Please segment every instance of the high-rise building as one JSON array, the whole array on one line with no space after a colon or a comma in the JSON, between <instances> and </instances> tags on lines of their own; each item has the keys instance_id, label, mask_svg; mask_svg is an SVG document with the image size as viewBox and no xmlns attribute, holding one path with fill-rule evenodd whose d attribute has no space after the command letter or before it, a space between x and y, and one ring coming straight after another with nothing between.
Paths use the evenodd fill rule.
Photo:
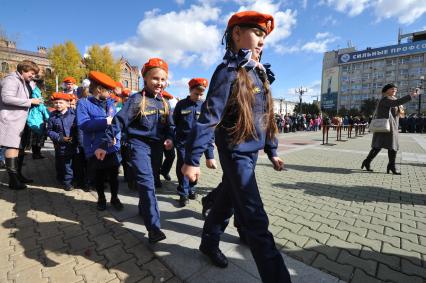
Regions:
<instances>
[{"instance_id":1,"label":"high-rise building","mask_svg":"<svg viewBox=\"0 0 426 283\"><path fill-rule=\"evenodd\" d=\"M342 108L360 108L363 100L371 98L381 98L381 88L388 83L395 83L398 87L398 97L408 94L413 89L426 83L421 80L421 76L426 77L426 31L403 34L400 33L398 37L398 44L394 45L375 48L368 48L364 50L358 51L353 47L326 52L323 59L323 63L321 93L321 108L324 110L338 110ZM413 113L418 111L418 102L419 98L416 98L406 105L406 109L407 113ZM421 99L421 111L426 110L426 96ZM405 42L401 42L404 38Z\"/></svg>"}]
</instances>

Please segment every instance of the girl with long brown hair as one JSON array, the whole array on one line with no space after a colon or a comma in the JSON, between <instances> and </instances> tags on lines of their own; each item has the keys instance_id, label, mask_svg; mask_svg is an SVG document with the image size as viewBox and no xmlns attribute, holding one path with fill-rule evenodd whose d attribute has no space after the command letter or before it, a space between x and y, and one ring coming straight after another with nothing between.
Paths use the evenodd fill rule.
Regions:
<instances>
[{"instance_id":1,"label":"girl with long brown hair","mask_svg":"<svg viewBox=\"0 0 426 283\"><path fill-rule=\"evenodd\" d=\"M143 218L145 226L148 231L149 242L154 243L162 240L166 238L165 234L161 231L160 220L160 214L155 193L155 176L159 176L162 159L163 149L170 150L173 146L172 138L173 136L173 124L169 111L170 107L167 101L162 95L163 91L167 84L168 66L164 60L157 58L153 58L143 65L142 76L144 80L144 87L142 91L134 94L126 101L121 110L114 118L111 125L106 131L103 144L97 149L95 153L99 159L102 159L106 149L113 144L116 133L120 132L124 134L127 145L128 156L130 161L139 194L139 211Z\"/></svg>"},{"instance_id":2,"label":"girl with long brown hair","mask_svg":"<svg viewBox=\"0 0 426 283\"><path fill-rule=\"evenodd\" d=\"M199 160L215 131L215 139L223 172L221 190L204 224L200 251L209 257L213 264L223 268L228 265L227 257L219 250L219 241L233 213L239 222L240 230L249 245L263 282L290 282L290 276L280 253L276 248L273 236L268 230L268 218L263 206L255 176L255 168L259 150L264 149L276 170L282 170L284 163L276 154L277 142L276 136L277 129L274 117L271 93L269 85L272 80L271 72L260 63L260 58L264 44L264 39L274 28L273 16L252 11L245 11L234 14L229 20L225 34L227 48L223 63L218 66L211 80L211 84L199 118L192 131L186 146L185 164L181 172L192 181L196 181L200 174Z\"/></svg>"}]
</instances>

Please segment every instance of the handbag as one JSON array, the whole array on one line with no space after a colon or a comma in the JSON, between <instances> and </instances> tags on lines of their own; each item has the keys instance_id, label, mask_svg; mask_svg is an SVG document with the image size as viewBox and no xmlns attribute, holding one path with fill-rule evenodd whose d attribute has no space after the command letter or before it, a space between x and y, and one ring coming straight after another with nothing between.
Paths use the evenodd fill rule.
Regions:
<instances>
[{"instance_id":1,"label":"handbag","mask_svg":"<svg viewBox=\"0 0 426 283\"><path fill-rule=\"evenodd\" d=\"M380 100L377 104L373 117L369 126L369 130L374 133L390 133L391 131L390 123L389 119L391 114L391 109L389 109L389 117L387 118L376 118L379 104Z\"/></svg>"}]
</instances>

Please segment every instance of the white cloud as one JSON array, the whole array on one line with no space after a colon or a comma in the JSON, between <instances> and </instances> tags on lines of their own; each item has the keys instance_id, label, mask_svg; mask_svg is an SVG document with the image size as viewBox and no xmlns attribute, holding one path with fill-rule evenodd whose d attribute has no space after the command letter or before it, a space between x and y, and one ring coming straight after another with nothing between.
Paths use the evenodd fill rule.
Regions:
<instances>
[{"instance_id":1,"label":"white cloud","mask_svg":"<svg viewBox=\"0 0 426 283\"><path fill-rule=\"evenodd\" d=\"M372 0L323 0L319 3L334 7L337 11L341 12L346 13L350 16L355 16L361 14L368 6L370 1Z\"/></svg>"},{"instance_id":2,"label":"white cloud","mask_svg":"<svg viewBox=\"0 0 426 283\"><path fill-rule=\"evenodd\" d=\"M185 2L185 0L175 0L175 2L179 5L183 5Z\"/></svg>"},{"instance_id":3,"label":"white cloud","mask_svg":"<svg viewBox=\"0 0 426 283\"><path fill-rule=\"evenodd\" d=\"M281 41L286 38L290 36L293 29L297 22L297 11L289 9L284 10L286 11L281 10L282 1L275 2L272 0L257 0L253 1L249 0L241 0L237 1L243 5L237 11L254 10L263 13L271 14L274 18L274 23L275 27L273 31L267 38L265 42L266 46L271 45L277 53L281 51L283 47ZM230 13L226 19L230 18L231 14Z\"/></svg>"},{"instance_id":4,"label":"white cloud","mask_svg":"<svg viewBox=\"0 0 426 283\"><path fill-rule=\"evenodd\" d=\"M206 5L199 6L193 5L188 9L161 14L159 10L155 9L145 13L144 18L139 24L136 33L136 35L123 42L111 42L107 44L115 55L122 55L131 61L141 65L152 57L159 57L171 63L187 66L196 61L201 65L208 67L216 62L221 57L220 41L221 37L221 33L214 22L218 20L220 13L220 9Z\"/></svg>"},{"instance_id":5,"label":"white cloud","mask_svg":"<svg viewBox=\"0 0 426 283\"><path fill-rule=\"evenodd\" d=\"M323 19L322 24L323 27L335 26L337 24L337 20L332 16L331 15L327 16L327 17Z\"/></svg>"},{"instance_id":6,"label":"white cloud","mask_svg":"<svg viewBox=\"0 0 426 283\"><path fill-rule=\"evenodd\" d=\"M305 43L298 43L293 46L283 46L277 51L283 54L288 54L301 52L324 53L330 49L329 45L339 39L338 37L328 32L320 32L316 34L315 39Z\"/></svg>"},{"instance_id":7,"label":"white cloud","mask_svg":"<svg viewBox=\"0 0 426 283\"><path fill-rule=\"evenodd\" d=\"M314 100L320 99L321 87L321 80L317 80L303 86L302 87L304 90L308 90L302 95L302 102L306 102L309 103L313 101ZM301 87L300 86L299 87L289 88L286 93L284 97L288 97L289 101L299 102L299 93L295 91L297 90Z\"/></svg>"},{"instance_id":8,"label":"white cloud","mask_svg":"<svg viewBox=\"0 0 426 283\"><path fill-rule=\"evenodd\" d=\"M414 22L422 16L426 11L426 1L422 0L403 0L405 1L397 0L378 0L375 4L375 12L379 19L398 18L398 22L402 24L410 24Z\"/></svg>"},{"instance_id":9,"label":"white cloud","mask_svg":"<svg viewBox=\"0 0 426 283\"><path fill-rule=\"evenodd\" d=\"M303 9L306 9L308 4L308 0L302 0L302 5Z\"/></svg>"},{"instance_id":10,"label":"white cloud","mask_svg":"<svg viewBox=\"0 0 426 283\"><path fill-rule=\"evenodd\" d=\"M365 10L370 8L373 9L375 16L379 21L383 19L393 18L397 18L400 24L411 24L420 18L424 14L426 13L426 1L422 0L321 0L320 4L330 6L340 12L346 13L350 16L356 16L360 14Z\"/></svg>"}]
</instances>

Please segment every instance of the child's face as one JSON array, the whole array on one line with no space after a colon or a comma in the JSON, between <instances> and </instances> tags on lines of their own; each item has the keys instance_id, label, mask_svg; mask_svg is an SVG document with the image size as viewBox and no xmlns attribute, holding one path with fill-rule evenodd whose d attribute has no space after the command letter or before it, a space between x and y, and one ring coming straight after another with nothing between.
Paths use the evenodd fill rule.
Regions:
<instances>
[{"instance_id":1,"label":"child's face","mask_svg":"<svg viewBox=\"0 0 426 283\"><path fill-rule=\"evenodd\" d=\"M76 101L74 98L70 103L70 107L73 109L76 109Z\"/></svg>"},{"instance_id":2,"label":"child's face","mask_svg":"<svg viewBox=\"0 0 426 283\"><path fill-rule=\"evenodd\" d=\"M163 69L159 68L153 68L146 73L144 79L145 88L149 91L155 94L161 94L161 93L165 88L167 84L167 74Z\"/></svg>"},{"instance_id":3,"label":"child's face","mask_svg":"<svg viewBox=\"0 0 426 283\"><path fill-rule=\"evenodd\" d=\"M53 103L55 110L62 112L63 111L67 109L68 107L68 102L64 100L55 100Z\"/></svg>"},{"instance_id":4,"label":"child's face","mask_svg":"<svg viewBox=\"0 0 426 283\"><path fill-rule=\"evenodd\" d=\"M263 49L264 44L264 40L267 34L262 30L257 28L243 28L236 26L233 30L233 39L237 51L241 49L250 49L252 52L252 59L258 61L259 61L260 55Z\"/></svg>"},{"instance_id":5,"label":"child's face","mask_svg":"<svg viewBox=\"0 0 426 283\"><path fill-rule=\"evenodd\" d=\"M69 91L73 89L74 85L73 83L69 82L65 83L64 82L65 88L65 90Z\"/></svg>"},{"instance_id":6,"label":"child's face","mask_svg":"<svg viewBox=\"0 0 426 283\"><path fill-rule=\"evenodd\" d=\"M204 89L202 88L198 88L197 87L193 88L190 92L190 99L194 102L200 101L201 99L204 94Z\"/></svg>"}]
</instances>

